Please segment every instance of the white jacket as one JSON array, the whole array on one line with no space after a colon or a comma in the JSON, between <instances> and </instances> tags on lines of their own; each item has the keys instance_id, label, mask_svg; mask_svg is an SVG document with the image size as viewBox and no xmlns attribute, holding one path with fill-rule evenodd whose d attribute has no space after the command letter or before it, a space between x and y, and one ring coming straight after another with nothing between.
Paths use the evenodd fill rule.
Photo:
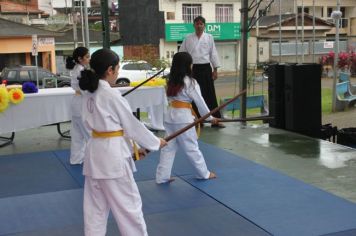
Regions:
<instances>
[{"instance_id":1,"label":"white jacket","mask_svg":"<svg viewBox=\"0 0 356 236\"><path fill-rule=\"evenodd\" d=\"M81 71L85 70L84 69L84 66L80 64L76 64L72 70L70 71L71 83L71 87L76 91L80 90L78 77L82 76L81 75Z\"/></svg>"},{"instance_id":2,"label":"white jacket","mask_svg":"<svg viewBox=\"0 0 356 236\"><path fill-rule=\"evenodd\" d=\"M172 97L168 97L169 102L175 100L191 103L193 100L199 110L199 114L202 116L210 112L210 111L205 102L201 94L200 88L198 84L195 79L186 76L184 79L184 86L180 92L176 96ZM170 105L164 115L164 121L167 123L181 124L182 123L191 123L194 121L194 117L192 114L191 109L185 108L173 108ZM211 120L213 119L212 115L205 120Z\"/></svg>"},{"instance_id":3,"label":"white jacket","mask_svg":"<svg viewBox=\"0 0 356 236\"><path fill-rule=\"evenodd\" d=\"M89 176L95 179L110 179L122 177L124 174L124 158L130 158L132 169L135 170L135 166L132 160L132 148L130 139L134 140L141 146L150 150L158 150L160 145L160 140L147 129L133 114L127 101L121 95L120 91L111 88L108 81L100 80L98 89L94 93L84 92L83 94L82 115L84 123L90 131L95 130L99 132L108 132L124 130L124 137L98 138L90 138L86 150L83 171L84 175Z\"/></svg>"}]
</instances>

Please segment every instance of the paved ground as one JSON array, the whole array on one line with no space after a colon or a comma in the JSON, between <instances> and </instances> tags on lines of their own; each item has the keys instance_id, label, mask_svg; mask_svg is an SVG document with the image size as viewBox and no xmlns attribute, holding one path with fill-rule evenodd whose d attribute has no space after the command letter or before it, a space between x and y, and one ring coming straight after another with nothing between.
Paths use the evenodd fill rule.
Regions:
<instances>
[{"instance_id":1,"label":"paved ground","mask_svg":"<svg viewBox=\"0 0 356 236\"><path fill-rule=\"evenodd\" d=\"M339 112L323 115L322 119L324 124L330 123L334 126L336 126L340 129L341 128L356 127L356 108L355 108L345 111ZM326 88L332 88L333 82L332 78L322 79L322 86ZM356 84L356 78L352 78L351 80L352 84Z\"/></svg>"}]
</instances>

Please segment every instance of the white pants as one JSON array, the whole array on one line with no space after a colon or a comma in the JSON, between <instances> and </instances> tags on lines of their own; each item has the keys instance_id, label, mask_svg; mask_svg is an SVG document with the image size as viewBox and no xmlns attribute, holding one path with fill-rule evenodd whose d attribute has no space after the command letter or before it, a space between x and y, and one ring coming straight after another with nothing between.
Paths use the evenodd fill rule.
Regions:
<instances>
[{"instance_id":1,"label":"white pants","mask_svg":"<svg viewBox=\"0 0 356 236\"><path fill-rule=\"evenodd\" d=\"M84 224L85 236L104 236L106 233L107 222L110 208L118 225L121 236L146 236L148 235L145 222L143 216L142 207L142 203L138 188L133 177L130 165L127 162L125 170L127 174L121 178L115 179L93 179L87 175L85 179L84 194Z\"/></svg>"},{"instance_id":2,"label":"white pants","mask_svg":"<svg viewBox=\"0 0 356 236\"><path fill-rule=\"evenodd\" d=\"M88 140L90 136L88 129L86 129L83 123L81 116L81 96L77 95L73 97L72 104L72 110L71 133L71 145L70 160L70 164L80 164L83 162L84 158L85 147Z\"/></svg>"},{"instance_id":3,"label":"white pants","mask_svg":"<svg viewBox=\"0 0 356 236\"><path fill-rule=\"evenodd\" d=\"M182 148L183 152L187 155L188 159L191 163L195 169L197 174L197 178L205 179L209 178L210 174L209 170L208 170L203 156L199 148L197 139L197 135L194 127L178 136L173 140L169 141L167 146L161 149L160 160L156 172L156 183L163 183L168 182L171 177L171 172L176 152L178 147ZM188 124L173 124L165 123L166 133L167 136L182 128Z\"/></svg>"}]
</instances>

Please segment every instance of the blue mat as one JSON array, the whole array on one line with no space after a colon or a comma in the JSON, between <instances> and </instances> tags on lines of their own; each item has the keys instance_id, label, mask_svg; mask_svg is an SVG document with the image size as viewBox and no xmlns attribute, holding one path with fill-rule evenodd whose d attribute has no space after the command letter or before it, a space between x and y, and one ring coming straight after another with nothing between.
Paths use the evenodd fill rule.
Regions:
<instances>
[{"instance_id":1,"label":"blue mat","mask_svg":"<svg viewBox=\"0 0 356 236\"><path fill-rule=\"evenodd\" d=\"M249 161L240 158L236 158L234 154L227 152L223 155L216 152L217 149L212 146L202 142L200 142L200 146L203 153L208 166L212 170L223 169L228 168L232 168L238 166L242 167L246 165L249 165ZM138 171L134 173L135 180L138 181L154 180L159 158L160 152L156 151L150 153L142 160L135 162ZM54 151L56 155L73 177L81 186L84 186L84 178L82 174L82 166L78 165L73 165L75 166L69 164L69 150L62 150L58 151ZM184 153L178 150L175 160L172 171L172 176L181 175L193 174L194 172L193 166L191 164L188 160Z\"/></svg>"},{"instance_id":2,"label":"blue mat","mask_svg":"<svg viewBox=\"0 0 356 236\"><path fill-rule=\"evenodd\" d=\"M195 171L184 155L178 151L172 174L178 176L172 184L156 185L154 179L156 167L158 162L159 152L153 152L144 160L136 162L138 171L135 175L143 201L143 208L150 235L185 235L189 236L202 235L299 235L351 236L356 234L356 204L350 202L280 173L200 141L200 145L209 169L217 172L218 178L210 181L195 180ZM83 230L82 201L82 189L78 189L83 185L82 167L69 165L69 150L24 154L0 158L0 235L82 235ZM108 226L108 235L117 235L118 231L115 223L111 217Z\"/></svg>"},{"instance_id":3,"label":"blue mat","mask_svg":"<svg viewBox=\"0 0 356 236\"><path fill-rule=\"evenodd\" d=\"M237 166L242 167L250 165L250 161L240 158L233 154L228 152L221 153L216 150L223 151L220 149L218 149L211 145L201 142L199 142L200 147L205 159L209 169L213 171L221 169L233 168ZM136 181L154 180L159 158L160 152L152 152L144 159L135 163L138 170L139 171L134 174ZM172 170L172 176L194 174L195 170L183 152L178 151L175 158L174 164Z\"/></svg>"},{"instance_id":4,"label":"blue mat","mask_svg":"<svg viewBox=\"0 0 356 236\"><path fill-rule=\"evenodd\" d=\"M350 230L334 233L322 235L323 236L355 236L356 234L356 229L352 229L354 230Z\"/></svg>"},{"instance_id":5,"label":"blue mat","mask_svg":"<svg viewBox=\"0 0 356 236\"><path fill-rule=\"evenodd\" d=\"M209 206L171 211L155 214L145 215L145 218L149 235L154 236L183 236L197 236L201 235L208 236L230 236L234 235L253 236L269 236L269 234L221 205ZM40 235L61 236L78 236L83 235L83 225L69 225L71 226L56 227L49 229L44 229L19 233L11 234L11 236L36 236ZM120 235L115 221L108 221L107 236L116 236Z\"/></svg>"},{"instance_id":6,"label":"blue mat","mask_svg":"<svg viewBox=\"0 0 356 236\"><path fill-rule=\"evenodd\" d=\"M78 184L82 187L84 187L84 177L82 173L82 165L71 165L69 161L70 155L70 150L56 150L58 151L54 151L54 153L55 155L65 168Z\"/></svg>"},{"instance_id":7,"label":"blue mat","mask_svg":"<svg viewBox=\"0 0 356 236\"><path fill-rule=\"evenodd\" d=\"M155 173L158 162L159 154L159 152L152 152L150 153L145 158L145 159L135 162L138 171L134 173L135 180L138 181L142 181L151 180L155 179ZM67 170L70 174L78 183L82 188L84 185L84 177L82 173L82 165L70 165L69 159L70 155L70 151L68 150L57 150L59 151L54 151L54 152L56 156Z\"/></svg>"},{"instance_id":8,"label":"blue mat","mask_svg":"<svg viewBox=\"0 0 356 236\"><path fill-rule=\"evenodd\" d=\"M148 154L145 158L139 161L136 161L135 163L137 170L138 171L134 173L135 180L138 181L154 180L155 178L156 168L158 164L159 156L160 151L157 152L152 152Z\"/></svg>"},{"instance_id":9,"label":"blue mat","mask_svg":"<svg viewBox=\"0 0 356 236\"><path fill-rule=\"evenodd\" d=\"M244 168L251 165L251 161L241 158L240 158L235 155L231 153L215 147L211 145L207 144L203 142L199 142L199 146L204 156L208 169L212 171L222 170L239 167L240 168ZM174 165L172 171L175 174L179 176L184 175L195 174L195 170L187 158L182 152L178 151L176 156Z\"/></svg>"},{"instance_id":10,"label":"blue mat","mask_svg":"<svg viewBox=\"0 0 356 236\"><path fill-rule=\"evenodd\" d=\"M2 156L0 159L0 198L23 195L57 191L79 188L79 186L68 173L52 152L41 152L35 153L19 154L15 156Z\"/></svg>"},{"instance_id":11,"label":"blue mat","mask_svg":"<svg viewBox=\"0 0 356 236\"><path fill-rule=\"evenodd\" d=\"M204 207L184 209L184 210L171 211L158 214L149 215L145 216L149 235L156 236L213 236L264 236L269 234L228 209L221 205L213 205Z\"/></svg>"},{"instance_id":12,"label":"blue mat","mask_svg":"<svg viewBox=\"0 0 356 236\"><path fill-rule=\"evenodd\" d=\"M144 181L138 182L139 190L141 194L143 205L143 210L144 214L151 214L161 212L180 210L218 204L217 202L192 186L178 178L174 182L174 184L165 184L157 185L154 180L148 181Z\"/></svg>"},{"instance_id":13,"label":"blue mat","mask_svg":"<svg viewBox=\"0 0 356 236\"><path fill-rule=\"evenodd\" d=\"M63 227L73 225L83 225L82 204L83 206L83 193L82 189L77 189L75 190L70 190L47 193L38 194L0 199L0 235L4 235L14 233Z\"/></svg>"},{"instance_id":14,"label":"blue mat","mask_svg":"<svg viewBox=\"0 0 356 236\"><path fill-rule=\"evenodd\" d=\"M189 184L177 178L174 184L157 185L153 180L139 182L139 187L142 197L144 207L143 208L149 231L153 235L188 235L186 236L202 235L198 233L203 231L205 236L225 235L240 232L244 235L267 235L264 231L250 222L217 202ZM82 189L74 190L61 191L0 199L0 235L83 235L82 194ZM108 235L117 235L117 226L111 216L108 231Z\"/></svg>"},{"instance_id":15,"label":"blue mat","mask_svg":"<svg viewBox=\"0 0 356 236\"><path fill-rule=\"evenodd\" d=\"M242 160L243 166L230 166L226 168L222 166L216 168L218 177L215 181L200 181L195 179L194 175L182 176L185 180L223 204L261 227L274 235L286 235L290 236L297 235L318 235L356 229L356 204L350 202L297 180L250 161ZM228 156L229 153L217 148L210 146L208 156ZM236 155L234 159L240 159Z\"/></svg>"}]
</instances>

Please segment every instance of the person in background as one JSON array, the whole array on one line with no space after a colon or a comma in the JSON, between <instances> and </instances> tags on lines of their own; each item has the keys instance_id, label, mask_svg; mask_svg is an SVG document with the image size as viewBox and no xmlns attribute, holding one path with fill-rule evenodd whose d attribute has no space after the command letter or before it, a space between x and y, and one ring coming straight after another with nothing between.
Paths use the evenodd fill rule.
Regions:
<instances>
[{"instance_id":1,"label":"person in background","mask_svg":"<svg viewBox=\"0 0 356 236\"><path fill-rule=\"evenodd\" d=\"M197 81L199 83L202 95L209 109L212 110L218 106L215 91L214 82L218 77L217 69L220 65L219 59L215 45L213 36L210 34L204 32L205 28L205 19L201 16L199 16L194 19L194 26L195 32L187 35L182 44L179 50L181 52L188 52L192 56L193 60L193 76ZM216 123L211 125L212 127L219 128L224 128L225 126L220 123ZM212 115L217 118L222 118L220 111L217 112ZM196 106L194 108L197 113Z\"/></svg>"},{"instance_id":2,"label":"person in background","mask_svg":"<svg viewBox=\"0 0 356 236\"><path fill-rule=\"evenodd\" d=\"M192 77L192 57L186 52L177 52L174 56L167 86L167 94L169 102L169 106L164 116L164 124L166 132L166 135L170 135L180 129L188 125L194 121L194 117L191 103L194 101L201 115L204 115L210 112L201 95L199 85ZM176 152L178 148L182 149L195 169L197 174L197 178L204 179L209 179L216 178L215 173L209 171L206 164L202 153L199 148L197 134L193 126L192 128L188 130L169 142L167 146L161 150L160 159L156 172L156 183L160 184L172 181L171 172ZM207 120L211 121L212 125L218 123L218 119L211 116Z\"/></svg>"},{"instance_id":3,"label":"person in background","mask_svg":"<svg viewBox=\"0 0 356 236\"><path fill-rule=\"evenodd\" d=\"M91 70L82 70L79 85L83 92L82 116L83 122L92 134L86 146L86 152L83 168L83 173L85 177L83 206L84 210L84 230L86 236L105 235L108 217L111 210L119 228L121 236L146 236L147 232L142 210L142 202L133 174L136 169L132 156L133 150L131 140L136 141L140 146L149 150L157 150L166 145L166 141L157 137L151 132L134 116L126 99L122 97L119 91L110 86L115 83L118 76L119 66L119 55L108 49L100 49L93 53L90 63Z\"/></svg>"},{"instance_id":4,"label":"person in background","mask_svg":"<svg viewBox=\"0 0 356 236\"><path fill-rule=\"evenodd\" d=\"M71 109L72 113L71 128L71 139L70 160L70 164L74 165L78 164L82 164L84 159L84 152L86 143L89 138L89 132L84 126L82 121L81 114L82 92L79 87L79 82L78 78L81 72L88 66L90 61L90 57L89 50L85 47L77 47L73 52L73 56L66 58L66 69L70 70L71 82L71 86L75 91L75 95L72 100Z\"/></svg>"}]
</instances>

